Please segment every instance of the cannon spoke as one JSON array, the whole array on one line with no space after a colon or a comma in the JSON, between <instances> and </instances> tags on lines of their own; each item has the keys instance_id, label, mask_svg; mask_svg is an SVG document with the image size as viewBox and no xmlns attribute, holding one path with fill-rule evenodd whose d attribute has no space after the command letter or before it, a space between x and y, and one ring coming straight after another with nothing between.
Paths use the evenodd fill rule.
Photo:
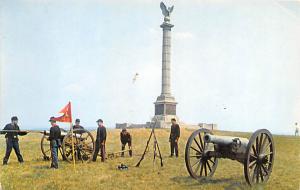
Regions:
<instances>
[{"instance_id":1,"label":"cannon spoke","mask_svg":"<svg viewBox=\"0 0 300 190\"><path fill-rule=\"evenodd\" d=\"M257 153L254 145L252 145L252 149L254 154L256 157L257 159Z\"/></svg>"},{"instance_id":2,"label":"cannon spoke","mask_svg":"<svg viewBox=\"0 0 300 190\"><path fill-rule=\"evenodd\" d=\"M264 156L269 156L273 154L273 152L269 152L269 153L264 154Z\"/></svg>"},{"instance_id":3,"label":"cannon spoke","mask_svg":"<svg viewBox=\"0 0 300 190\"><path fill-rule=\"evenodd\" d=\"M270 149L270 145L273 143L271 142L270 142L265 146L263 148L263 153L264 153L268 150L268 146Z\"/></svg>"},{"instance_id":4,"label":"cannon spoke","mask_svg":"<svg viewBox=\"0 0 300 190\"><path fill-rule=\"evenodd\" d=\"M205 175L206 177L207 175L207 171L206 162L204 162Z\"/></svg>"},{"instance_id":5,"label":"cannon spoke","mask_svg":"<svg viewBox=\"0 0 300 190\"><path fill-rule=\"evenodd\" d=\"M200 142L202 149L203 151L205 147L205 145L204 147L203 141L201 137L201 133L198 134Z\"/></svg>"},{"instance_id":6,"label":"cannon spoke","mask_svg":"<svg viewBox=\"0 0 300 190\"><path fill-rule=\"evenodd\" d=\"M207 159L213 163L214 166L215 162L210 159L212 158Z\"/></svg>"},{"instance_id":7,"label":"cannon spoke","mask_svg":"<svg viewBox=\"0 0 300 190\"><path fill-rule=\"evenodd\" d=\"M262 143L264 135L263 132L260 136L259 141L258 154L260 154L262 149Z\"/></svg>"},{"instance_id":8,"label":"cannon spoke","mask_svg":"<svg viewBox=\"0 0 300 190\"><path fill-rule=\"evenodd\" d=\"M44 152L45 153L50 152L50 149L49 149Z\"/></svg>"},{"instance_id":9,"label":"cannon spoke","mask_svg":"<svg viewBox=\"0 0 300 190\"><path fill-rule=\"evenodd\" d=\"M259 155L259 140L257 135L255 142L256 146L255 145L256 155Z\"/></svg>"},{"instance_id":10,"label":"cannon spoke","mask_svg":"<svg viewBox=\"0 0 300 190\"><path fill-rule=\"evenodd\" d=\"M201 154L201 151L198 150L192 146L190 146L190 148Z\"/></svg>"},{"instance_id":11,"label":"cannon spoke","mask_svg":"<svg viewBox=\"0 0 300 190\"><path fill-rule=\"evenodd\" d=\"M254 164L258 163L256 161L255 159L254 161L253 161L249 164L249 168L252 169Z\"/></svg>"},{"instance_id":12,"label":"cannon spoke","mask_svg":"<svg viewBox=\"0 0 300 190\"><path fill-rule=\"evenodd\" d=\"M256 175L256 182L259 183L259 166L257 164Z\"/></svg>"},{"instance_id":13,"label":"cannon spoke","mask_svg":"<svg viewBox=\"0 0 300 190\"><path fill-rule=\"evenodd\" d=\"M264 180L262 171L262 167L260 165L259 170L259 171L262 183Z\"/></svg>"},{"instance_id":14,"label":"cannon spoke","mask_svg":"<svg viewBox=\"0 0 300 190\"><path fill-rule=\"evenodd\" d=\"M262 167L264 171L267 176L269 175L269 171L266 169L264 165L262 165Z\"/></svg>"},{"instance_id":15,"label":"cannon spoke","mask_svg":"<svg viewBox=\"0 0 300 190\"><path fill-rule=\"evenodd\" d=\"M250 161L254 159L256 160L257 158L258 157L250 153Z\"/></svg>"},{"instance_id":16,"label":"cannon spoke","mask_svg":"<svg viewBox=\"0 0 300 190\"><path fill-rule=\"evenodd\" d=\"M197 167L196 167L195 171L196 175L197 173L200 168L201 163L199 159L199 162L197 162Z\"/></svg>"},{"instance_id":17,"label":"cannon spoke","mask_svg":"<svg viewBox=\"0 0 300 190\"><path fill-rule=\"evenodd\" d=\"M201 163L200 176L202 176L203 170L203 163L201 161Z\"/></svg>"},{"instance_id":18,"label":"cannon spoke","mask_svg":"<svg viewBox=\"0 0 300 190\"><path fill-rule=\"evenodd\" d=\"M201 155L190 155L191 158L196 157L197 158L201 158L203 156Z\"/></svg>"},{"instance_id":19,"label":"cannon spoke","mask_svg":"<svg viewBox=\"0 0 300 190\"><path fill-rule=\"evenodd\" d=\"M203 150L196 139L195 137L194 140L194 141L197 145L200 150L200 152L203 152Z\"/></svg>"},{"instance_id":20,"label":"cannon spoke","mask_svg":"<svg viewBox=\"0 0 300 190\"><path fill-rule=\"evenodd\" d=\"M200 159L198 160L193 164L192 163L192 167L193 167L201 161Z\"/></svg>"},{"instance_id":21,"label":"cannon spoke","mask_svg":"<svg viewBox=\"0 0 300 190\"><path fill-rule=\"evenodd\" d=\"M212 172L211 165L210 167L208 160L206 163L211 173L211 170Z\"/></svg>"},{"instance_id":22,"label":"cannon spoke","mask_svg":"<svg viewBox=\"0 0 300 190\"><path fill-rule=\"evenodd\" d=\"M252 176L252 181L255 182L256 176L257 165L255 165Z\"/></svg>"},{"instance_id":23,"label":"cannon spoke","mask_svg":"<svg viewBox=\"0 0 300 190\"><path fill-rule=\"evenodd\" d=\"M267 140L268 140L268 136L266 134L265 137L263 140L261 147L262 147L262 151L261 152L265 151L264 150L265 145Z\"/></svg>"}]
</instances>

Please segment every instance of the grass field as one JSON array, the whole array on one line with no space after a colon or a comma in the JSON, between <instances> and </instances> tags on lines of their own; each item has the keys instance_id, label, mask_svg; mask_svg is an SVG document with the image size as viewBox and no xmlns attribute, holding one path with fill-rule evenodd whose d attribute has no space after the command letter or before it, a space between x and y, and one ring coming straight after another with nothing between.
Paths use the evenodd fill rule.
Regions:
<instances>
[{"instance_id":1,"label":"grass field","mask_svg":"<svg viewBox=\"0 0 300 190\"><path fill-rule=\"evenodd\" d=\"M102 163L98 159L96 163L81 164L77 164L74 171L71 163L60 161L58 170L49 169L50 162L43 161L40 149L40 134L31 133L20 138L21 151L25 160L24 164L19 164L13 151L8 166L0 166L1 174L0 181L4 190L14 189L18 190L23 189L140 189L138 190L147 189L163 190L170 189L232 189L250 189L245 182L243 171L243 165L235 161L220 159L215 175L209 180L200 182L193 179L189 176L185 167L184 156L184 150L187 139L193 131L189 129L182 129L180 141L180 158L169 158L169 145L168 141L169 129L163 129L155 130L164 159L164 167L160 168L158 160L153 165L152 158L153 154L152 145L145 159L139 168L134 167L144 149L150 130L144 129L135 129L130 131L133 136L133 148L135 156L129 158L127 154L125 158L118 158ZM252 189L300 189L300 138L289 136L274 136L276 152L275 163L271 177L267 184L253 187ZM108 130L107 152L120 151L119 130ZM249 138L251 134L247 133L217 132L214 134L239 136ZM0 157L3 158L5 151L5 140L3 135L0 136ZM120 171L116 169L121 162L129 166L129 170L125 171Z\"/></svg>"}]
</instances>

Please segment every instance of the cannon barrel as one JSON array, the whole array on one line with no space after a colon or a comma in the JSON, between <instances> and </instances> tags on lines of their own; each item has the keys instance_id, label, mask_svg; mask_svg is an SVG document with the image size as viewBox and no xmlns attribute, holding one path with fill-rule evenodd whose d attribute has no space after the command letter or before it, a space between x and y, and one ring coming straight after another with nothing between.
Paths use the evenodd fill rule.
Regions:
<instances>
[{"instance_id":1,"label":"cannon barrel","mask_svg":"<svg viewBox=\"0 0 300 190\"><path fill-rule=\"evenodd\" d=\"M204 136L204 142L208 143L212 143L221 146L229 146L231 147L233 152L240 153L245 153L247 146L249 142L250 141L246 138L237 137L227 136L222 136L207 134L205 135Z\"/></svg>"}]
</instances>

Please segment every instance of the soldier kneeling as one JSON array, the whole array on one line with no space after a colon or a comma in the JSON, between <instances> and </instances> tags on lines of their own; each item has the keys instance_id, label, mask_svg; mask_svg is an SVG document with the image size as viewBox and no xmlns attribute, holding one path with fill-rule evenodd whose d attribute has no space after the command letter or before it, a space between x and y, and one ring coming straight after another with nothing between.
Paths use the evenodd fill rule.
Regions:
<instances>
[{"instance_id":1,"label":"soldier kneeling","mask_svg":"<svg viewBox=\"0 0 300 190\"><path fill-rule=\"evenodd\" d=\"M122 151L126 150L125 149L126 144L128 143L129 151L130 158L132 155L132 146L131 148L132 139L131 135L125 128L123 129L122 130L120 134L120 138L122 145ZM121 156L124 157L124 152L122 152Z\"/></svg>"}]
</instances>

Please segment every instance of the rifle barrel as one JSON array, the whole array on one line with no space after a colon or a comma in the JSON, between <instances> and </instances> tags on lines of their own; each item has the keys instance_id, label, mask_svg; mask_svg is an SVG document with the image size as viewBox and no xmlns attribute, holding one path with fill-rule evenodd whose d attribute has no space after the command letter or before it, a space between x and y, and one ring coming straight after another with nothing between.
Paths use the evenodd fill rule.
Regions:
<instances>
[{"instance_id":1,"label":"rifle barrel","mask_svg":"<svg viewBox=\"0 0 300 190\"><path fill-rule=\"evenodd\" d=\"M25 132L30 133L28 132L33 133L45 133L43 131L31 130L0 130L0 132L6 132L4 133L14 132L18 132L16 133L21 132Z\"/></svg>"}]
</instances>

